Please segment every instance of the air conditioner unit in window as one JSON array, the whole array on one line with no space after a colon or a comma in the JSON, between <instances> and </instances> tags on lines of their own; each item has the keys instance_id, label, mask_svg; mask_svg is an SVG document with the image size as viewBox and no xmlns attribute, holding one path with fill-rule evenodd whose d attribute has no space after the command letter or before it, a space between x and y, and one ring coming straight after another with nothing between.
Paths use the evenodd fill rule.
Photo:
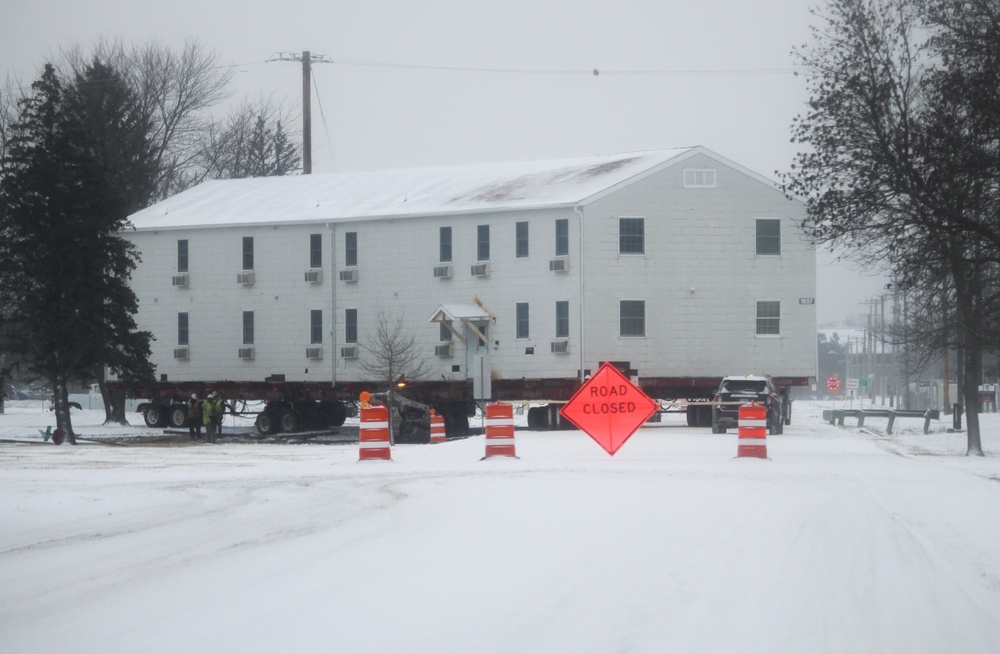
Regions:
<instances>
[{"instance_id":1,"label":"air conditioner unit in window","mask_svg":"<svg viewBox=\"0 0 1000 654\"><path fill-rule=\"evenodd\" d=\"M472 276L484 277L489 276L490 272L489 263L482 263L480 264L475 264L471 266L471 272Z\"/></svg>"},{"instance_id":2,"label":"air conditioner unit in window","mask_svg":"<svg viewBox=\"0 0 1000 654\"><path fill-rule=\"evenodd\" d=\"M306 349L306 354L307 358L312 359L323 359L323 347L310 347Z\"/></svg>"},{"instance_id":3,"label":"air conditioner unit in window","mask_svg":"<svg viewBox=\"0 0 1000 654\"><path fill-rule=\"evenodd\" d=\"M341 357L345 359L353 359L357 358L357 346L347 346L341 348Z\"/></svg>"},{"instance_id":4,"label":"air conditioner unit in window","mask_svg":"<svg viewBox=\"0 0 1000 654\"><path fill-rule=\"evenodd\" d=\"M434 278L451 278L452 274L452 269L451 265L443 265L434 267Z\"/></svg>"},{"instance_id":5,"label":"air conditioner unit in window","mask_svg":"<svg viewBox=\"0 0 1000 654\"><path fill-rule=\"evenodd\" d=\"M559 340L557 341L551 341L551 351L554 353L569 353L569 340Z\"/></svg>"},{"instance_id":6,"label":"air conditioner unit in window","mask_svg":"<svg viewBox=\"0 0 1000 654\"><path fill-rule=\"evenodd\" d=\"M435 346L435 355L439 357L451 357L451 343L446 343L439 345Z\"/></svg>"},{"instance_id":7,"label":"air conditioner unit in window","mask_svg":"<svg viewBox=\"0 0 1000 654\"><path fill-rule=\"evenodd\" d=\"M249 360L253 360L255 352L253 347L246 347L238 349L238 355L240 359Z\"/></svg>"},{"instance_id":8,"label":"air conditioner unit in window","mask_svg":"<svg viewBox=\"0 0 1000 654\"><path fill-rule=\"evenodd\" d=\"M304 273L305 282L314 283L318 283L322 282L322 270L309 270Z\"/></svg>"},{"instance_id":9,"label":"air conditioner unit in window","mask_svg":"<svg viewBox=\"0 0 1000 654\"><path fill-rule=\"evenodd\" d=\"M180 360L189 360L189 347L179 347L174 349L174 358Z\"/></svg>"},{"instance_id":10,"label":"air conditioner unit in window","mask_svg":"<svg viewBox=\"0 0 1000 654\"><path fill-rule=\"evenodd\" d=\"M237 282L242 285L247 286L255 284L255 276L254 272L245 272L243 273L238 273L237 278Z\"/></svg>"},{"instance_id":11,"label":"air conditioner unit in window","mask_svg":"<svg viewBox=\"0 0 1000 654\"><path fill-rule=\"evenodd\" d=\"M189 288L189 275L185 273L186 274L177 275L172 277L172 285L176 287L183 288Z\"/></svg>"},{"instance_id":12,"label":"air conditioner unit in window","mask_svg":"<svg viewBox=\"0 0 1000 654\"><path fill-rule=\"evenodd\" d=\"M346 282L358 282L358 269L347 269L345 270L341 270L339 274L339 280Z\"/></svg>"},{"instance_id":13,"label":"air conditioner unit in window","mask_svg":"<svg viewBox=\"0 0 1000 654\"><path fill-rule=\"evenodd\" d=\"M550 271L565 272L569 270L569 260L565 258L559 258L550 260Z\"/></svg>"}]
</instances>

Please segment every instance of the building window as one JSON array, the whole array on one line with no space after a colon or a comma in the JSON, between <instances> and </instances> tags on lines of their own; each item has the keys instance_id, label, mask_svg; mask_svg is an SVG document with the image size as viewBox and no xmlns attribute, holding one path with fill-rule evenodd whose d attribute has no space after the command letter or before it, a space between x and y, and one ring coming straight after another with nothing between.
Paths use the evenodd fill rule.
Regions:
<instances>
[{"instance_id":1,"label":"building window","mask_svg":"<svg viewBox=\"0 0 1000 654\"><path fill-rule=\"evenodd\" d=\"M686 188L716 188L716 169L684 169L683 174L683 186Z\"/></svg>"},{"instance_id":2,"label":"building window","mask_svg":"<svg viewBox=\"0 0 1000 654\"><path fill-rule=\"evenodd\" d=\"M188 251L189 241L186 239L181 239L177 241L177 273L185 273L189 271L189 264Z\"/></svg>"},{"instance_id":3,"label":"building window","mask_svg":"<svg viewBox=\"0 0 1000 654\"><path fill-rule=\"evenodd\" d=\"M619 218L619 254L644 254L644 218Z\"/></svg>"},{"instance_id":4,"label":"building window","mask_svg":"<svg viewBox=\"0 0 1000 654\"><path fill-rule=\"evenodd\" d=\"M781 242L780 219L767 219L757 218L756 222L756 255L781 255Z\"/></svg>"},{"instance_id":5,"label":"building window","mask_svg":"<svg viewBox=\"0 0 1000 654\"><path fill-rule=\"evenodd\" d=\"M557 301L555 315L555 338L569 338L569 301Z\"/></svg>"},{"instance_id":6,"label":"building window","mask_svg":"<svg viewBox=\"0 0 1000 654\"><path fill-rule=\"evenodd\" d=\"M322 234L310 234L310 268L322 268Z\"/></svg>"},{"instance_id":7,"label":"building window","mask_svg":"<svg viewBox=\"0 0 1000 654\"><path fill-rule=\"evenodd\" d=\"M345 342L351 344L358 343L358 316L357 309L345 309Z\"/></svg>"},{"instance_id":8,"label":"building window","mask_svg":"<svg viewBox=\"0 0 1000 654\"><path fill-rule=\"evenodd\" d=\"M567 256L569 253L569 219L557 219L555 222L555 256Z\"/></svg>"},{"instance_id":9,"label":"building window","mask_svg":"<svg viewBox=\"0 0 1000 654\"><path fill-rule=\"evenodd\" d=\"M322 310L310 310L310 344L322 344L323 340L323 314Z\"/></svg>"},{"instance_id":10,"label":"building window","mask_svg":"<svg viewBox=\"0 0 1000 654\"><path fill-rule=\"evenodd\" d=\"M357 232L345 232L345 266L358 266L358 251Z\"/></svg>"},{"instance_id":11,"label":"building window","mask_svg":"<svg viewBox=\"0 0 1000 654\"><path fill-rule=\"evenodd\" d=\"M243 311L243 345L254 345L254 311Z\"/></svg>"},{"instance_id":12,"label":"building window","mask_svg":"<svg viewBox=\"0 0 1000 654\"><path fill-rule=\"evenodd\" d=\"M186 312L178 313L178 320L177 341L178 345L184 346L189 345L189 314Z\"/></svg>"},{"instance_id":13,"label":"building window","mask_svg":"<svg viewBox=\"0 0 1000 654\"><path fill-rule=\"evenodd\" d=\"M442 342L449 342L452 340L453 336L452 332L446 324L447 323L441 321L439 329L439 340Z\"/></svg>"},{"instance_id":14,"label":"building window","mask_svg":"<svg viewBox=\"0 0 1000 654\"><path fill-rule=\"evenodd\" d=\"M452 262L452 227L448 226L439 228L439 259L441 263L448 263Z\"/></svg>"},{"instance_id":15,"label":"building window","mask_svg":"<svg viewBox=\"0 0 1000 654\"><path fill-rule=\"evenodd\" d=\"M772 300L758 300L756 303L756 336L776 336L780 335L780 301Z\"/></svg>"},{"instance_id":16,"label":"building window","mask_svg":"<svg viewBox=\"0 0 1000 654\"><path fill-rule=\"evenodd\" d=\"M529 222L516 222L516 258L525 258L529 256Z\"/></svg>"},{"instance_id":17,"label":"building window","mask_svg":"<svg viewBox=\"0 0 1000 654\"><path fill-rule=\"evenodd\" d=\"M516 303L516 339L529 339L529 303Z\"/></svg>"},{"instance_id":18,"label":"building window","mask_svg":"<svg viewBox=\"0 0 1000 654\"><path fill-rule=\"evenodd\" d=\"M479 225L477 228L477 261L488 261L490 258L490 229L489 225Z\"/></svg>"},{"instance_id":19,"label":"building window","mask_svg":"<svg viewBox=\"0 0 1000 654\"><path fill-rule=\"evenodd\" d=\"M645 300L620 300L620 337L645 337Z\"/></svg>"},{"instance_id":20,"label":"building window","mask_svg":"<svg viewBox=\"0 0 1000 654\"><path fill-rule=\"evenodd\" d=\"M254 237L243 237L242 242L242 264L243 270L248 271L254 270Z\"/></svg>"}]
</instances>

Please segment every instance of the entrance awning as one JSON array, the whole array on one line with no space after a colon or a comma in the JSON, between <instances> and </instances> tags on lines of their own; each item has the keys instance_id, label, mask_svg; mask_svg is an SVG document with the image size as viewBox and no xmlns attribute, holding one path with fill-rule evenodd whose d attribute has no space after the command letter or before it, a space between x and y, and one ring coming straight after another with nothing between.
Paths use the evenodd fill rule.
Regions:
<instances>
[{"instance_id":1,"label":"entrance awning","mask_svg":"<svg viewBox=\"0 0 1000 654\"><path fill-rule=\"evenodd\" d=\"M477 335L482 345L489 345L486 335L479 329L478 324L488 323L495 319L494 315L482 306L478 304L442 304L431 315L428 322L435 322L444 324L461 343L465 344L465 338L452 326L456 322L464 323Z\"/></svg>"}]
</instances>

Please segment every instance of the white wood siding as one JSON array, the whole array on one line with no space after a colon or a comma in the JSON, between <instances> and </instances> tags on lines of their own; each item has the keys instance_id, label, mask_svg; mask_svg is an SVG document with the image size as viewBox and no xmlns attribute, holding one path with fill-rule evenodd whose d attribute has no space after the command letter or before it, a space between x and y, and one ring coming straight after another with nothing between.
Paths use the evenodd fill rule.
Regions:
<instances>
[{"instance_id":1,"label":"white wood siding","mask_svg":"<svg viewBox=\"0 0 1000 654\"><path fill-rule=\"evenodd\" d=\"M392 319L401 318L426 356L431 379L465 379L470 352L456 340L451 357L436 357L440 326L427 320L439 304L480 302L498 318L489 328L489 355L495 378L573 378L581 367L595 371L602 360L628 361L641 377L675 377L759 373L787 376L815 375L815 305L799 304L799 299L815 297L815 254L796 227L805 209L770 186L709 156L696 155L620 188L583 207L584 227L573 208L562 208L301 225L242 226L128 232L143 257L132 283L140 302L139 327L154 332L153 361L169 381L256 380L282 373L288 381L363 381L360 362L339 357L345 334L345 309L358 309L359 339L363 344L380 310ZM619 337L619 299L640 299L646 302L646 335L642 338ZM645 255L618 255L618 218L645 218ZM781 219L781 256L755 255L755 219ZM755 302L781 300L780 337L755 337ZM569 272L550 272L549 263L555 256L555 220L569 219ZM569 301L569 354L552 353L557 301ZM490 276L474 278L469 269L477 262L477 225L490 225ZM452 278L440 280L432 275L439 262L439 227L452 226ZM323 281L314 285L303 280L309 265L309 235L323 234ZM341 282L346 232L358 233L358 283ZM175 361L177 312L190 312L190 361ZM312 309L323 309L323 359L307 359ZM235 281L242 268L242 238L254 237L255 283L245 288ZM240 361L243 310L255 312L254 361ZM716 188L683 188L684 168L716 168ZM190 288L175 288L177 239L188 238ZM529 303L530 331L528 339L515 339L515 305ZM515 257L515 223L529 222L529 257Z\"/></svg>"}]
</instances>

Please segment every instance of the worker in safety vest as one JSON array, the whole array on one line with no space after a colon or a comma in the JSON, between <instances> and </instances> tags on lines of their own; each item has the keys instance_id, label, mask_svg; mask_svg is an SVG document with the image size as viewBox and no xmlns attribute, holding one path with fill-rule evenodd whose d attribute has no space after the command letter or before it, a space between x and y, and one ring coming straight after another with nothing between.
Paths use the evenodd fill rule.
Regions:
<instances>
[{"instance_id":1,"label":"worker in safety vest","mask_svg":"<svg viewBox=\"0 0 1000 654\"><path fill-rule=\"evenodd\" d=\"M211 410L214 436L221 436L222 421L224 412L225 405L224 401L217 391L213 393L211 405Z\"/></svg>"},{"instance_id":2,"label":"worker in safety vest","mask_svg":"<svg viewBox=\"0 0 1000 654\"><path fill-rule=\"evenodd\" d=\"M187 404L188 412L188 417L189 431L191 440L199 440L201 436L201 431L203 420L202 411L203 407L202 403L198 398L196 394L192 394Z\"/></svg>"},{"instance_id":3,"label":"worker in safety vest","mask_svg":"<svg viewBox=\"0 0 1000 654\"><path fill-rule=\"evenodd\" d=\"M214 442L214 438L215 434L214 429L214 424L212 412L212 405L214 393L208 395L206 399L202 404L202 422L205 428L207 442Z\"/></svg>"}]
</instances>

